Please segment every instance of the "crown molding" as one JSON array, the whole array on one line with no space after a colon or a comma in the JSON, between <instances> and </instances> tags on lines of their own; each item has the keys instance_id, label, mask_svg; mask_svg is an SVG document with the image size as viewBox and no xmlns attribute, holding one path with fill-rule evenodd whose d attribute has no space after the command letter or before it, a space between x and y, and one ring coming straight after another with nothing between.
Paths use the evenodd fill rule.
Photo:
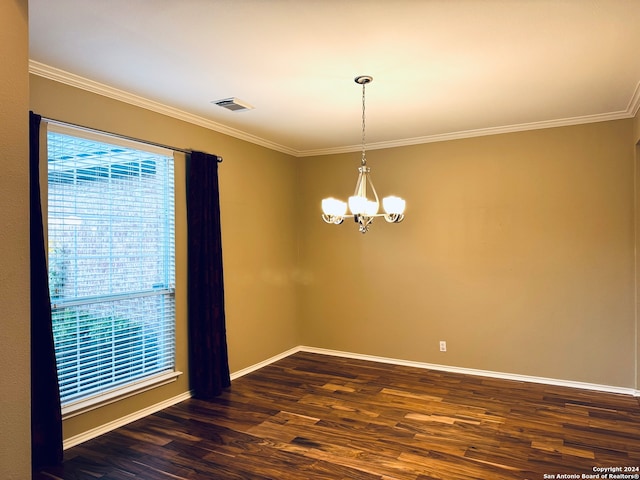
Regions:
<instances>
[{"instance_id":1,"label":"crown molding","mask_svg":"<svg viewBox=\"0 0 640 480\"><path fill-rule=\"evenodd\" d=\"M409 138L382 142L370 143L366 145L367 150L372 150L392 148L454 140L493 135L568 126L632 118L640 105L640 93L636 88L635 103L630 102L630 107L626 111L577 117L539 122L535 122L504 126L479 129ZM299 151L297 157L305 157L357 152L362 149L362 145L351 145L349 146L311 150Z\"/></svg>"},{"instance_id":2,"label":"crown molding","mask_svg":"<svg viewBox=\"0 0 640 480\"><path fill-rule=\"evenodd\" d=\"M534 122L503 126L432 135L366 144L367 150L371 150L391 148L453 140L533 130L577 125L632 118L636 116L640 107L640 82L638 82L628 104L626 110L608 113L582 116L538 122ZM361 150L362 145L351 145L347 146L323 149L307 150L297 152L297 157L304 157L357 152Z\"/></svg>"},{"instance_id":3,"label":"crown molding","mask_svg":"<svg viewBox=\"0 0 640 480\"><path fill-rule=\"evenodd\" d=\"M187 112L130 93L33 60L29 60L29 72L42 77L152 111L193 124L242 140L296 157L307 157L357 152L361 150L362 145L352 145L329 148L297 150ZM501 134L608 121L633 118L640 108L640 83L639 81L625 111L574 117L539 122L535 122L431 135L367 144L367 150L383 149Z\"/></svg>"},{"instance_id":4,"label":"crown molding","mask_svg":"<svg viewBox=\"0 0 640 480\"><path fill-rule=\"evenodd\" d=\"M640 109L640 82L637 83L634 93L631 98L628 106L627 111L630 117L635 117Z\"/></svg>"},{"instance_id":5,"label":"crown molding","mask_svg":"<svg viewBox=\"0 0 640 480\"><path fill-rule=\"evenodd\" d=\"M130 93L71 73L33 60L29 60L29 73L77 88L94 93L132 105L136 106L221 133L245 141L293 156L298 156L298 152L293 149L207 119L164 104L135 95Z\"/></svg>"}]
</instances>

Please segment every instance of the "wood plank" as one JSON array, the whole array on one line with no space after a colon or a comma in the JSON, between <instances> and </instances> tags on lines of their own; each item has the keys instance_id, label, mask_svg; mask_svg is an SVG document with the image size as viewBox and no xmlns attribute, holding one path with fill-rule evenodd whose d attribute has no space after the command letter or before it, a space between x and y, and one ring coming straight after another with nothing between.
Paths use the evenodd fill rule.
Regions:
<instances>
[{"instance_id":1,"label":"wood plank","mask_svg":"<svg viewBox=\"0 0 640 480\"><path fill-rule=\"evenodd\" d=\"M640 399L629 396L443 372L300 352L238 379L216 400L207 402L191 399L66 451L64 466L46 469L33 476L37 480L103 479L117 480L270 479L393 480L542 479L544 474L591 474L593 467L639 466L640 462Z\"/></svg>"}]
</instances>

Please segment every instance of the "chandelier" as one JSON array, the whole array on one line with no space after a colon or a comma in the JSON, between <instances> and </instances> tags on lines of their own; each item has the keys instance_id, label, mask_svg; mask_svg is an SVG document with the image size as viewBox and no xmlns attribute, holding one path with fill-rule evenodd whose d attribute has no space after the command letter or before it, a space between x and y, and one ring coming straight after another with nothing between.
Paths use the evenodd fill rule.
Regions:
<instances>
[{"instance_id":1,"label":"chandelier","mask_svg":"<svg viewBox=\"0 0 640 480\"><path fill-rule=\"evenodd\" d=\"M370 76L359 76L354 79L356 83L362 85L362 145L361 164L358 170L359 174L353 196L349 197L348 203L331 197L322 200L322 217L325 222L331 224L342 224L345 218L353 218L358 225L361 233L366 234L375 217L383 217L387 222L398 223L403 220L406 203L404 199L394 196L383 197L382 204L385 213L378 213L380 205L379 198L371 180L370 169L366 162L365 135L365 86L374 79ZM347 215L347 206L350 213Z\"/></svg>"}]
</instances>

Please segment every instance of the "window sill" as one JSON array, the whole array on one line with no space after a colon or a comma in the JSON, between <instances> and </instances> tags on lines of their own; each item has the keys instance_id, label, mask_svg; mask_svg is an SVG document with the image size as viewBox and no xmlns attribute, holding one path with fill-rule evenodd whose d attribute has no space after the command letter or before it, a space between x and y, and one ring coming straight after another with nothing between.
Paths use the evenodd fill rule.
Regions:
<instances>
[{"instance_id":1,"label":"window sill","mask_svg":"<svg viewBox=\"0 0 640 480\"><path fill-rule=\"evenodd\" d=\"M66 404L62 408L62 419L64 420L99 408L118 401L141 393L175 381L183 373L179 371L172 371L158 374L135 383L111 390L102 394L95 395L91 397Z\"/></svg>"}]
</instances>

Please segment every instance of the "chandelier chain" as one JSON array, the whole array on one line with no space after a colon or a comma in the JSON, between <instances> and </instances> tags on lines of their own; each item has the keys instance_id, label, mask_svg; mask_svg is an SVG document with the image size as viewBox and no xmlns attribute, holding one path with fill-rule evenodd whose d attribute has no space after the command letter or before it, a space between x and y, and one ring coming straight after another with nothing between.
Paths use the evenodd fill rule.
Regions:
<instances>
[{"instance_id":1,"label":"chandelier chain","mask_svg":"<svg viewBox=\"0 0 640 480\"><path fill-rule=\"evenodd\" d=\"M361 165L364 166L366 165L365 141L365 88L366 82L363 82L362 85L362 152Z\"/></svg>"}]
</instances>

